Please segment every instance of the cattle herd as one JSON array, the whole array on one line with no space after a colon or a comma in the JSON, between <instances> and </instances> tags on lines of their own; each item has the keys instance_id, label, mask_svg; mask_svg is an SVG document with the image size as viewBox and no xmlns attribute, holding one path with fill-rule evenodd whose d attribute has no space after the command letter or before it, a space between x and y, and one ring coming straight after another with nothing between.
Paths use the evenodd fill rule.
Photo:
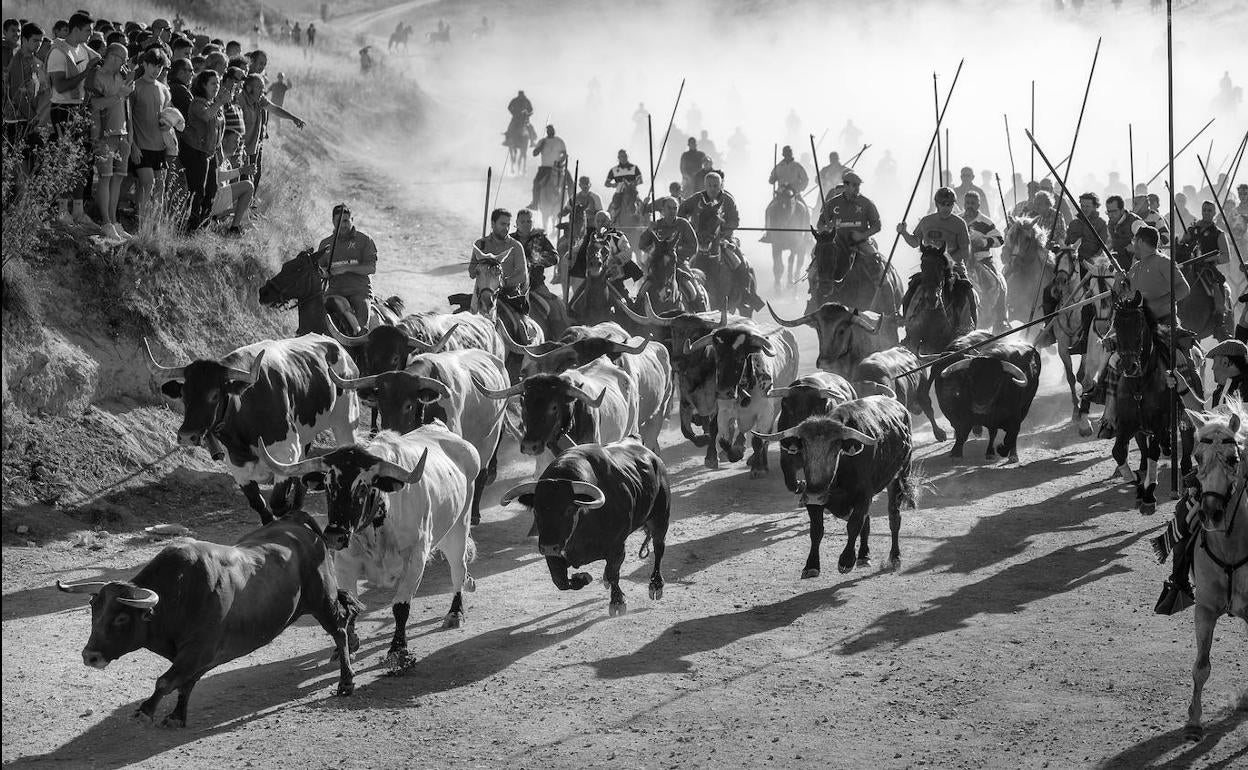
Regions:
<instances>
[{"instance_id":1,"label":"cattle herd","mask_svg":"<svg viewBox=\"0 0 1248 770\"><path fill-rule=\"evenodd\" d=\"M783 481L810 513L810 549L801 577L818 577L825 511L846 522L847 541L836 563L841 574L869 564L870 504L886 491L891 544L887 568L899 566L901 509L913 505L911 413L926 414L939 441L946 436L932 412L931 389L953 428L956 458L972 430L987 429L990 452L1017 459L1018 431L1037 389L1041 360L1034 346L1001 341L915 371L923 359L903 346L888 347L878 315L829 302L809 315L767 330L750 320L721 313L639 311L620 302L616 321L572 327L559 339L520 346L493 314L421 312L353 336L338 331L247 345L218 360L198 360L183 366L161 365L147 346L151 371L163 394L184 404L178 444L203 447L226 465L263 524L232 547L187 539L171 544L129 581L62 584L61 590L93 594L91 634L82 655L87 666L99 667L143 647L172 662L137 713L151 719L161 698L177 690L177 704L164 723L182 727L192 687L210 669L264 646L303 614L312 614L333 639L340 670L339 694L353 692L351 657L360 645L355 629L360 578L393 589L394 634L386 661L400 671L415 664L406 647L410 605L432 553L441 551L449 566L454 594L443 625L457 628L465 619L463 592L474 591L472 526L479 522L482 497L496 478L500 445L510 435L537 462L534 478L505 491L501 500L530 508L538 549L558 590L579 590L592 582L589 573L569 571L604 560L611 616L627 611L619 581L628 536L643 530L642 558L653 551L649 598L663 597L662 563L673 501L659 443L660 432L676 401L682 435L705 451L706 467L745 460L752 478L767 476L769 444L778 444ZM818 370L803 374L792 326L813 325L819 336ZM323 490L329 519L324 527L302 510L306 489ZM982 330L955 340L952 351L986 340ZM360 402L371 408L371 431L361 425ZM312 445L332 432L333 447ZM259 486L273 483L267 500Z\"/></svg>"}]
</instances>

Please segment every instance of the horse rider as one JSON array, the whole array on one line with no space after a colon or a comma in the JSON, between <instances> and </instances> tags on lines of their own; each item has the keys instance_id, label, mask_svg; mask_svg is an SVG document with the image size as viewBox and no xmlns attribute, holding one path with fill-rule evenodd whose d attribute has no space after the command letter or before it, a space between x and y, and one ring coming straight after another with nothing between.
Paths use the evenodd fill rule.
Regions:
<instances>
[{"instance_id":1,"label":"horse rider","mask_svg":"<svg viewBox=\"0 0 1248 770\"><path fill-rule=\"evenodd\" d=\"M506 208L496 208L490 214L491 232L475 241L468 269L469 278L476 279L478 271L479 255L496 258L502 265L502 285L498 298L517 314L524 315L528 314L529 268L523 245L509 235L512 215Z\"/></svg>"},{"instance_id":2,"label":"horse rider","mask_svg":"<svg viewBox=\"0 0 1248 770\"><path fill-rule=\"evenodd\" d=\"M1109 248L1123 270L1129 269L1135 258L1131 250L1137 228L1143 223L1140 217L1126 209L1124 199L1119 195L1111 195L1106 200L1109 237Z\"/></svg>"},{"instance_id":3,"label":"horse rider","mask_svg":"<svg viewBox=\"0 0 1248 770\"><path fill-rule=\"evenodd\" d=\"M1170 363L1169 367L1182 370L1191 368L1192 360L1190 349L1194 341L1193 336L1177 324L1171 315L1171 260L1158 251L1159 233L1152 226L1140 225L1131 244L1136 258L1123 280L1118 281L1115 290L1120 298L1139 291L1149 315L1154 321L1157 340L1167 340L1173 326L1176 339L1176 353L1183 357L1182 361ZM1100 378L1105 384L1105 409L1098 432L1098 438L1113 438L1116 413L1117 356L1111 355ZM1190 292L1190 287L1182 271L1175 271L1174 298L1176 303L1183 300ZM1158 349L1164 353L1168 349L1166 345L1159 345Z\"/></svg>"},{"instance_id":4,"label":"horse rider","mask_svg":"<svg viewBox=\"0 0 1248 770\"><path fill-rule=\"evenodd\" d=\"M1031 203L1030 211L1035 218L1049 233L1048 240L1046 246L1063 243L1067 232L1066 221L1056 209L1054 203L1053 195L1048 191L1041 189L1036 194Z\"/></svg>"},{"instance_id":5,"label":"horse rider","mask_svg":"<svg viewBox=\"0 0 1248 770\"><path fill-rule=\"evenodd\" d=\"M986 194L983 189L975 184L974 175L974 170L970 167L963 167L960 171L960 184L954 188L955 195L958 200L965 201L967 193L974 192L978 195L981 208L985 205L988 199Z\"/></svg>"},{"instance_id":6,"label":"horse rider","mask_svg":"<svg viewBox=\"0 0 1248 770\"><path fill-rule=\"evenodd\" d=\"M846 170L840 161L838 152L834 151L829 153L829 163L818 171L818 177L825 189L831 190L837 185L843 183L843 176Z\"/></svg>"},{"instance_id":7,"label":"horse rider","mask_svg":"<svg viewBox=\"0 0 1248 770\"><path fill-rule=\"evenodd\" d=\"M1173 516L1161 534L1151 539L1153 550L1161 563L1171 556L1172 570L1154 610L1157 614L1170 615L1185 609L1194 603L1194 595L1190 580L1193 550L1196 540L1190 518L1200 503L1199 485L1192 471L1183 480L1184 494L1177 505ZM1185 408L1203 412L1212 410L1230 398L1248 401L1248 346L1242 340L1222 340L1207 353L1217 387L1207 403L1194 392L1183 375L1171 369L1167 373L1167 384L1177 392Z\"/></svg>"},{"instance_id":8,"label":"horse rider","mask_svg":"<svg viewBox=\"0 0 1248 770\"><path fill-rule=\"evenodd\" d=\"M599 210L595 215L592 227L588 230L570 270L570 275L579 278L585 278L586 256L590 248L600 248L605 252L604 269L609 282L622 297L628 298L628 291L624 284L625 280L638 280L645 274L633 259L633 250L626 235L614 226L608 212Z\"/></svg>"},{"instance_id":9,"label":"horse rider","mask_svg":"<svg viewBox=\"0 0 1248 770\"><path fill-rule=\"evenodd\" d=\"M860 256L866 257L871 268L871 274L877 277L882 273L883 264L873 237L882 229L880 216L874 203L861 193L862 179L852 168L843 171L841 182L827 200L818 218L816 229L824 232L835 231L846 233ZM812 265L811 280L819 280L818 276L823 275L823 265Z\"/></svg>"},{"instance_id":10,"label":"horse rider","mask_svg":"<svg viewBox=\"0 0 1248 770\"><path fill-rule=\"evenodd\" d=\"M940 187L934 195L935 212L924 216L917 224L913 234L909 232L904 222L898 223L896 230L911 248L918 248L925 243L942 244L954 264L955 272L963 279L967 278L965 262L971 255L969 230L965 221L953 212L957 197L950 187Z\"/></svg>"},{"instance_id":11,"label":"horse rider","mask_svg":"<svg viewBox=\"0 0 1248 770\"><path fill-rule=\"evenodd\" d=\"M559 265L559 259L556 249L543 229L533 227L533 213L527 209L521 209L516 216L516 229L510 236L520 244L523 250L528 268L529 288L528 293L531 298L535 296L547 306L546 316L552 321L551 326L565 327L568 321L566 311L561 301L547 286L545 269Z\"/></svg>"},{"instance_id":12,"label":"horse rider","mask_svg":"<svg viewBox=\"0 0 1248 770\"><path fill-rule=\"evenodd\" d=\"M772 200L765 211L765 220L768 227L773 226L777 211L781 204L782 197L790 193L796 198L800 200L809 182L808 174L804 167L794 159L791 147L786 145L782 150L782 160L772 169L768 183L776 187Z\"/></svg>"},{"instance_id":13,"label":"horse rider","mask_svg":"<svg viewBox=\"0 0 1248 770\"><path fill-rule=\"evenodd\" d=\"M538 209L539 191L542 185L551 174L555 172L557 163L567 157L567 150L565 141L556 135L555 126L547 125L545 129L546 135L538 141L531 154L536 157L540 155L540 164L532 184L532 200L526 208L533 209Z\"/></svg>"},{"instance_id":14,"label":"horse rider","mask_svg":"<svg viewBox=\"0 0 1248 770\"><path fill-rule=\"evenodd\" d=\"M699 241L696 232L689 220L679 214L680 204L675 197L665 197L656 202L661 216L641 234L637 247L652 258L656 246L661 242L670 242L677 262L676 278L680 286L681 293L690 298L696 295L692 288L693 277L689 271L689 263L699 251ZM650 291L650 272L647 268L647 275L638 288L638 298Z\"/></svg>"},{"instance_id":15,"label":"horse rider","mask_svg":"<svg viewBox=\"0 0 1248 770\"><path fill-rule=\"evenodd\" d=\"M1110 237L1107 222L1099 215L1100 199L1095 192L1085 192L1078 197L1080 212L1070 223L1067 229L1065 240L1066 245L1078 244L1077 256L1082 270L1086 271L1097 256L1101 253L1100 244L1109 245Z\"/></svg>"},{"instance_id":16,"label":"horse rider","mask_svg":"<svg viewBox=\"0 0 1248 770\"><path fill-rule=\"evenodd\" d=\"M743 285L746 303L760 310L766 303L757 295L752 269L741 253L734 237L734 232L740 225L739 213L734 197L723 189L723 177L719 172L711 171L704 176L705 189L681 202L678 212L680 216L688 219L697 235L698 259L709 259L715 252L734 276L734 280Z\"/></svg>"},{"instance_id":17,"label":"horse rider","mask_svg":"<svg viewBox=\"0 0 1248 770\"><path fill-rule=\"evenodd\" d=\"M694 192L700 192L704 175L703 166L708 157L697 145L697 138L689 137L687 141L687 149L681 156L679 160L679 166L682 177L683 187Z\"/></svg>"},{"instance_id":18,"label":"horse rider","mask_svg":"<svg viewBox=\"0 0 1248 770\"><path fill-rule=\"evenodd\" d=\"M333 207L332 214L334 225L333 235L322 240L315 254L318 264L329 275L326 296L339 296L347 301L359 327L351 333L366 329L369 319L369 300L371 296L371 281L369 276L376 273L377 249L372 239L354 227L350 209L341 202Z\"/></svg>"},{"instance_id":19,"label":"horse rider","mask_svg":"<svg viewBox=\"0 0 1248 770\"><path fill-rule=\"evenodd\" d=\"M1158 230L1160 241L1160 246L1165 247L1169 246L1171 238L1166 218L1159 212L1160 200L1158 195L1150 193L1146 197L1144 212L1141 216L1144 222Z\"/></svg>"},{"instance_id":20,"label":"horse rider","mask_svg":"<svg viewBox=\"0 0 1248 770\"><path fill-rule=\"evenodd\" d=\"M573 228L570 242L574 243L579 240L588 227L594 220L597 213L604 210L600 196L591 189L592 185L589 176L581 176L578 181L579 189L561 212L560 216L570 216L574 208L578 216Z\"/></svg>"},{"instance_id":21,"label":"horse rider","mask_svg":"<svg viewBox=\"0 0 1248 770\"><path fill-rule=\"evenodd\" d=\"M1197 280L1207 284L1208 292L1213 300L1215 314L1221 319L1229 309L1229 291L1226 277L1217 266L1229 264L1230 258L1226 234L1216 223L1216 206L1213 201L1207 200L1201 204L1201 218L1191 224L1178 243L1200 260L1192 263L1192 274ZM1221 320L1216 326L1221 326Z\"/></svg>"},{"instance_id":22,"label":"horse rider","mask_svg":"<svg viewBox=\"0 0 1248 770\"><path fill-rule=\"evenodd\" d=\"M511 117L503 145L508 146L508 140L517 138L523 134L533 112L533 106L522 89L508 102L507 109Z\"/></svg>"},{"instance_id":23,"label":"horse rider","mask_svg":"<svg viewBox=\"0 0 1248 770\"><path fill-rule=\"evenodd\" d=\"M618 219L624 205L631 199L637 198L637 190L644 182L644 178L640 168L629 160L627 152L621 148L617 154L617 163L608 172L603 185L616 191L607 210L612 214L612 219Z\"/></svg>"},{"instance_id":24,"label":"horse rider","mask_svg":"<svg viewBox=\"0 0 1248 770\"><path fill-rule=\"evenodd\" d=\"M1004 245L1004 237L994 222L981 211L981 195L974 189L968 189L963 196L964 208L961 216L968 228L973 263L970 274L976 287L983 287L983 279L976 277L985 270L997 277L1000 286L1004 286L1005 282L991 250ZM997 310L1000 318L1005 319L1005 299L1004 292L999 292L998 301L1000 306ZM962 176L965 182L967 168Z\"/></svg>"}]
</instances>

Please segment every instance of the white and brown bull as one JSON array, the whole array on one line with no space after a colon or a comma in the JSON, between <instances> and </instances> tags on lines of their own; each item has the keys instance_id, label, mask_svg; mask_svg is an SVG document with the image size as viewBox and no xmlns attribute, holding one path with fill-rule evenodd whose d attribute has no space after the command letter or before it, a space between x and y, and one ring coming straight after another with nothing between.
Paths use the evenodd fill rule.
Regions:
<instances>
[{"instance_id":1,"label":"white and brown bull","mask_svg":"<svg viewBox=\"0 0 1248 770\"><path fill-rule=\"evenodd\" d=\"M860 311L835 302L828 302L817 309L794 320L782 319L769 304L768 308L777 323L788 328L812 326L818 335L819 352L816 364L818 369L840 375L852 381L854 368L869 355L899 344L893 324L882 324L882 315L873 311Z\"/></svg>"}]
</instances>

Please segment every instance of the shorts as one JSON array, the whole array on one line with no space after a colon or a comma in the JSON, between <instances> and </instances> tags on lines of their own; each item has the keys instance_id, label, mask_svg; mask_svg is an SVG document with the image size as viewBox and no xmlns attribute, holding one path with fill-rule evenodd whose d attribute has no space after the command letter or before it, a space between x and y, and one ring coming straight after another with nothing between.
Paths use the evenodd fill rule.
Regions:
<instances>
[{"instance_id":1,"label":"shorts","mask_svg":"<svg viewBox=\"0 0 1248 770\"><path fill-rule=\"evenodd\" d=\"M141 156L138 162L134 164L136 169L149 168L155 171L159 171L166 168L166 151L163 147L158 150L148 150L140 149Z\"/></svg>"},{"instance_id":2,"label":"shorts","mask_svg":"<svg viewBox=\"0 0 1248 770\"><path fill-rule=\"evenodd\" d=\"M93 163L96 174L99 179L106 179L116 176L123 177L127 175L127 165L131 148L130 142L126 136L109 136L101 139L95 143Z\"/></svg>"},{"instance_id":3,"label":"shorts","mask_svg":"<svg viewBox=\"0 0 1248 770\"><path fill-rule=\"evenodd\" d=\"M220 216L229 213L233 210L235 202L232 184L225 184L218 188L213 201L212 210L212 216Z\"/></svg>"}]
</instances>

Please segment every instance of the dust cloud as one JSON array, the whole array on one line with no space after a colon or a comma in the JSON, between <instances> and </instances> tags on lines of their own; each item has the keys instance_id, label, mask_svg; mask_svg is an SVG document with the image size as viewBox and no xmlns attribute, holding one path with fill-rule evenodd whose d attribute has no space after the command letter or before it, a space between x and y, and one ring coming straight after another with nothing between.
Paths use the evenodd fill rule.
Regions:
<instances>
[{"instance_id":1,"label":"dust cloud","mask_svg":"<svg viewBox=\"0 0 1248 770\"><path fill-rule=\"evenodd\" d=\"M864 192L879 205L884 225L880 248L888 250L934 127L933 70L943 101L961 57L966 59L945 123L950 139L946 167L970 166L999 173L1008 196L1010 167L1002 115L1009 114L1017 172L1030 176L1031 153L1022 129L1030 122L1030 82L1036 80L1036 137L1054 163L1067 156L1098 36L1104 39L1070 177L1072 190L1103 189L1109 171L1129 180L1128 123L1134 127L1136 181L1150 178L1166 160L1166 26L1164 13L1152 13L1146 0L1129 0L1115 13L1111 2L1087 0L1081 12L1055 10L1053 2L667 2L611 3L594 1L462 6L450 17L458 35L453 46L433 51L422 40L436 14L414 10L420 54L393 58L428 90L437 104L429 140L420 146L421 174L443 173L461 180L502 165L507 101L522 88L535 106L534 127L552 123L606 202L602 181L621 147L646 171L649 165L645 125L633 119L641 103L652 112L657 154L682 77L687 81L675 123L684 132L708 131L726 174L726 188L738 199L744 225L762 225L774 145L788 143L809 164L811 133L818 141L821 166L832 150L845 160L870 143L857 168L865 178ZM1248 28L1248 4L1230 1L1175 3L1176 150L1215 114L1218 120L1178 161L1178 185L1201 185L1194 155L1213 145L1211 174L1234 149L1248 124L1242 105L1237 116L1214 107L1223 72L1237 84L1248 75L1248 61L1236 32ZM684 141L669 140L659 176L660 194L676 179ZM506 179L498 203L515 208L527 202L530 177ZM908 224L927 212L931 189L930 172L924 175ZM496 32L484 41L467 39L482 14L490 14ZM740 234L757 265L767 260L756 234ZM860 146L847 146L843 130L850 119L861 132ZM888 151L897 165L895 179L883 177L879 165ZM372 33L386 35L400 15L378 21ZM906 272L916 259L902 247L897 263ZM479 211L480 203L457 200L447 204ZM1150 188L1164 196L1163 175ZM1037 157L1036 178L1046 174ZM818 191L806 196L817 207Z\"/></svg>"}]
</instances>

